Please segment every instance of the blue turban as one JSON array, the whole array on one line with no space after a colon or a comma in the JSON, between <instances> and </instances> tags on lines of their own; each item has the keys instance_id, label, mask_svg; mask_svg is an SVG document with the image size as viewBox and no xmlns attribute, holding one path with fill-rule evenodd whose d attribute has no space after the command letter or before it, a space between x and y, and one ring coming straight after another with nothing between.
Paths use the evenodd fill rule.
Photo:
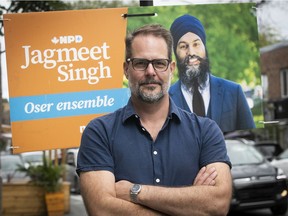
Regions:
<instances>
[{"instance_id":1,"label":"blue turban","mask_svg":"<svg viewBox=\"0 0 288 216\"><path fill-rule=\"evenodd\" d=\"M173 38L173 40L174 46L173 44L174 51L175 53L179 39L184 35L189 32L191 32L199 36L201 39L204 45L206 46L206 35L205 30L202 24L196 17L187 14L181 16L176 19L175 19L170 28L171 33Z\"/></svg>"}]
</instances>

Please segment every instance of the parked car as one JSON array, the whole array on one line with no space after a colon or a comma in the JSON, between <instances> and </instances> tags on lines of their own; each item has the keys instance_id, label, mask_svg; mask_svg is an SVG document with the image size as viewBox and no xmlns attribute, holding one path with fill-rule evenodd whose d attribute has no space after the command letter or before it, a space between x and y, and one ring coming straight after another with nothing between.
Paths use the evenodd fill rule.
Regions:
<instances>
[{"instance_id":1,"label":"parked car","mask_svg":"<svg viewBox=\"0 0 288 216\"><path fill-rule=\"evenodd\" d=\"M264 157L270 161L271 160L275 157L277 157L283 150L280 145L280 144L275 141L271 140L266 140L264 141L258 141L254 143L254 145L264 156Z\"/></svg>"},{"instance_id":2,"label":"parked car","mask_svg":"<svg viewBox=\"0 0 288 216\"><path fill-rule=\"evenodd\" d=\"M232 165L233 191L233 195L230 207L231 211L242 210L266 208L270 208L274 215L284 214L287 210L287 180L282 170L271 165L259 151L252 145L246 144L239 140L226 140L227 151L231 161Z\"/></svg>"},{"instance_id":3,"label":"parked car","mask_svg":"<svg viewBox=\"0 0 288 216\"><path fill-rule=\"evenodd\" d=\"M27 168L31 165L35 166L40 165L44 164L43 163L43 151L36 151L32 152L25 152L20 154L23 160L25 167Z\"/></svg>"},{"instance_id":4,"label":"parked car","mask_svg":"<svg viewBox=\"0 0 288 216\"><path fill-rule=\"evenodd\" d=\"M54 151L56 150L46 150L44 151L38 151L26 152L20 153L20 155L22 158L24 162L26 167L27 167L30 165L35 165L33 166L42 165L43 163L43 155L45 152L45 156L50 158L54 163L55 159L55 153L58 157L58 163L61 163L61 159L62 155L61 154L61 150L57 150L57 152ZM49 157L49 151L50 151L51 155Z\"/></svg>"},{"instance_id":5,"label":"parked car","mask_svg":"<svg viewBox=\"0 0 288 216\"><path fill-rule=\"evenodd\" d=\"M80 193L80 189L79 178L76 172L77 159L78 153L78 148L74 148L72 149L67 149L66 156L66 181L69 181L70 183L70 189L72 193Z\"/></svg>"},{"instance_id":6,"label":"parked car","mask_svg":"<svg viewBox=\"0 0 288 216\"><path fill-rule=\"evenodd\" d=\"M286 149L271 161L271 164L277 167L282 169L287 177L288 177L288 149Z\"/></svg>"},{"instance_id":7,"label":"parked car","mask_svg":"<svg viewBox=\"0 0 288 216\"><path fill-rule=\"evenodd\" d=\"M2 155L0 156L1 160L1 171L2 181L3 183L12 182L25 182L29 181L29 178L23 173L17 170L18 169L18 165L23 165L24 163L22 159L19 154L12 155L8 154L10 155Z\"/></svg>"},{"instance_id":8,"label":"parked car","mask_svg":"<svg viewBox=\"0 0 288 216\"><path fill-rule=\"evenodd\" d=\"M80 193L79 177L78 176L76 172L77 157L78 153L78 148L72 149L67 149L66 154L66 160L64 164L65 168L65 173L64 177L65 181L69 182L70 184L70 191L73 193ZM21 158L22 156L26 169L30 164L35 165L39 165L43 164L43 151L36 151L34 152L29 152L21 153ZM57 153L58 157L58 162L60 163L62 159L60 156L62 156L59 151L59 153ZM46 156L48 157L48 152L44 151Z\"/></svg>"}]
</instances>

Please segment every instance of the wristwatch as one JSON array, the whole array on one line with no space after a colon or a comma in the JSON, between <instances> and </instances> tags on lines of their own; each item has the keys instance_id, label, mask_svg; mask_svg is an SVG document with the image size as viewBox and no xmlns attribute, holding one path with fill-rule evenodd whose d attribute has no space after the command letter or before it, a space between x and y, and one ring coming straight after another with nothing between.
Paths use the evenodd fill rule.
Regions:
<instances>
[{"instance_id":1,"label":"wristwatch","mask_svg":"<svg viewBox=\"0 0 288 216\"><path fill-rule=\"evenodd\" d=\"M133 203L137 203L138 202L137 197L137 195L141 192L142 186L139 184L135 184L131 187L130 192L130 198Z\"/></svg>"}]
</instances>

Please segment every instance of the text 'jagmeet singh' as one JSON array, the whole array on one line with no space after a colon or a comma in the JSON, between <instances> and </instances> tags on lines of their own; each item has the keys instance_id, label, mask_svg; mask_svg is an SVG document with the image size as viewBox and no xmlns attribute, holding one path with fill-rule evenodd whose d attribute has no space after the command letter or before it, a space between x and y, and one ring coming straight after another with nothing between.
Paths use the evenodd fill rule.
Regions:
<instances>
[{"instance_id":1,"label":"text 'jagmeet singh'","mask_svg":"<svg viewBox=\"0 0 288 216\"><path fill-rule=\"evenodd\" d=\"M90 48L86 47L75 48L75 47L68 48L50 49L41 50L37 49L32 49L30 45L23 46L25 59L24 60L25 64L21 65L21 69L28 69L31 65L42 64L45 69L53 69L57 67L58 76L57 79L59 82L74 81L86 81L90 84L97 84L100 79L112 78L112 77L109 65L104 65L104 60L108 60L111 58L109 54L109 50L110 46L104 41L103 44L99 46L94 46ZM73 62L87 61L92 60L96 61L96 66L87 68L74 68Z\"/></svg>"}]
</instances>

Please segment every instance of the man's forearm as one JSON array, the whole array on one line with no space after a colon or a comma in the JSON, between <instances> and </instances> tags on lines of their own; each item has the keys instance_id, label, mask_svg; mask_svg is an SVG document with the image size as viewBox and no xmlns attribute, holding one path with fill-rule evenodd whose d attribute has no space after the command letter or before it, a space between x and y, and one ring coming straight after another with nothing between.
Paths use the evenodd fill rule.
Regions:
<instances>
[{"instance_id":1,"label":"man's forearm","mask_svg":"<svg viewBox=\"0 0 288 216\"><path fill-rule=\"evenodd\" d=\"M93 171L89 172L83 172L80 176L80 180L81 192L86 209L89 216L100 216L104 215L111 216L109 215L118 216L136 215L143 216L149 216L162 215L155 210L150 209L144 206L134 204L126 200L120 199L116 197L115 186L114 188L115 182L114 176L111 172L105 171Z\"/></svg>"},{"instance_id":2,"label":"man's forearm","mask_svg":"<svg viewBox=\"0 0 288 216\"><path fill-rule=\"evenodd\" d=\"M164 187L158 186L142 185L142 189L137 198L139 204L163 213L167 215L221 215L226 215L229 209L232 190L232 186L230 169L226 164L220 163L214 163L213 166L207 166L206 170L201 169L197 176L196 180L192 186L189 186L177 188ZM126 181L121 181L116 184L117 197L127 201L130 201L128 190L132 187L133 183ZM218 173L215 173L216 169Z\"/></svg>"},{"instance_id":3,"label":"man's forearm","mask_svg":"<svg viewBox=\"0 0 288 216\"><path fill-rule=\"evenodd\" d=\"M97 206L92 204L91 199L90 201L86 200L84 195L83 198L87 212L89 216L100 216L105 215L110 216L127 216L131 215L140 216L156 216L165 215L156 211L145 206L134 204L130 202L123 200L115 198L110 197L112 198L104 199L102 197L102 204Z\"/></svg>"},{"instance_id":4,"label":"man's forearm","mask_svg":"<svg viewBox=\"0 0 288 216\"><path fill-rule=\"evenodd\" d=\"M221 189L216 186L194 186L179 188L171 188L151 186L144 185L141 192L138 196L138 200L139 204L143 205L156 210L164 213L168 215L195 215L199 216L204 215L226 215L229 209L230 199L230 192L225 193L218 191Z\"/></svg>"}]
</instances>

